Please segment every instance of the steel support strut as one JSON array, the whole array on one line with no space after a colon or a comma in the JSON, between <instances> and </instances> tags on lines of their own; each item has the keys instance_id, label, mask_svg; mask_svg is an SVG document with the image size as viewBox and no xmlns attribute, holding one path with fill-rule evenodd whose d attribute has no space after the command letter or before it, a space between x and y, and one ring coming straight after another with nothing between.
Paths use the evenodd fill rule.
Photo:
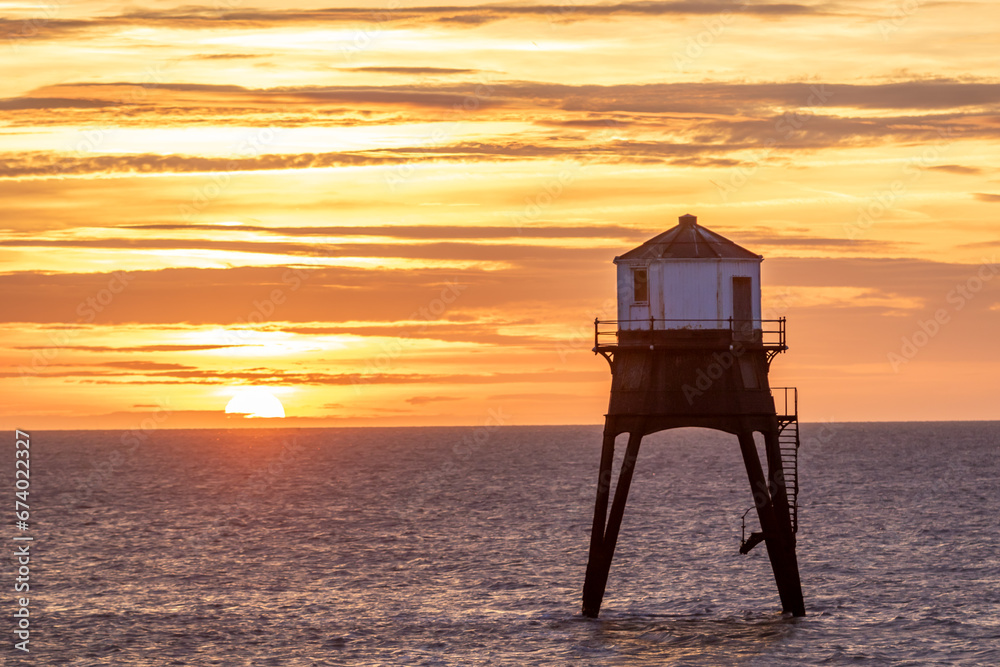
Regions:
<instances>
[{"instance_id":1,"label":"steel support strut","mask_svg":"<svg viewBox=\"0 0 1000 667\"><path fill-rule=\"evenodd\" d=\"M631 432L620 472L610 513L606 518L614 451L614 434L606 428L604 439L589 556L583 594L583 616L598 617L622 521L639 448L643 434L641 430Z\"/></svg>"},{"instance_id":2,"label":"steel support strut","mask_svg":"<svg viewBox=\"0 0 1000 667\"><path fill-rule=\"evenodd\" d=\"M757 512L782 605L782 611L797 616L804 616L805 612L796 556L794 535L792 531L778 448L777 430L765 436L770 481L765 477L756 448L752 431L741 431L738 437Z\"/></svg>"}]
</instances>

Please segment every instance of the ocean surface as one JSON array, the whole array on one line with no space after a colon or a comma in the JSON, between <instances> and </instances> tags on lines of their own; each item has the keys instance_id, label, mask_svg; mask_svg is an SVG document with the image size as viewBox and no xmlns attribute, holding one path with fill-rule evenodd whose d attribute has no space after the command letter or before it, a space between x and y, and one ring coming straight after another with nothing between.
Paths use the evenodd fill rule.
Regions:
<instances>
[{"instance_id":1,"label":"ocean surface","mask_svg":"<svg viewBox=\"0 0 1000 667\"><path fill-rule=\"evenodd\" d=\"M680 429L644 439L600 620L585 619L579 614L601 442L601 427L551 427L210 430L31 432L31 654L13 651L13 559L2 567L4 664L63 665L657 665L961 665L1000 666L1000 422L983 423L811 424L802 425L799 561L808 617L783 618L764 546L739 556L741 515L753 503L735 437L716 432ZM13 506L13 433L2 444L4 505ZM4 553L13 554L13 516L5 521Z\"/></svg>"}]
</instances>

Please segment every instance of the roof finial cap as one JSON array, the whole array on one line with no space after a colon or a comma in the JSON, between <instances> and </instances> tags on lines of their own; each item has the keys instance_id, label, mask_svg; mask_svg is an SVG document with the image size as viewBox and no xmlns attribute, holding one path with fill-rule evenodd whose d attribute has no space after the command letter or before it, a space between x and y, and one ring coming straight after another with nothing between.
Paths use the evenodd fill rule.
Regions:
<instances>
[{"instance_id":1,"label":"roof finial cap","mask_svg":"<svg viewBox=\"0 0 1000 667\"><path fill-rule=\"evenodd\" d=\"M679 221L680 225L687 227L691 227L696 226L697 222L697 217L690 214L686 214L679 217Z\"/></svg>"}]
</instances>

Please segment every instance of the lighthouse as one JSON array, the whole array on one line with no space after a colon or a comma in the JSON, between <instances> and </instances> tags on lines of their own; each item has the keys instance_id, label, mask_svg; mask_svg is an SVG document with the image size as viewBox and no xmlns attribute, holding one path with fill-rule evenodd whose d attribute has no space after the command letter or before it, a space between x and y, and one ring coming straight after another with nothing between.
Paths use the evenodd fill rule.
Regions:
<instances>
[{"instance_id":1,"label":"lighthouse","mask_svg":"<svg viewBox=\"0 0 1000 667\"><path fill-rule=\"evenodd\" d=\"M761 528L740 546L743 554L763 542L769 556L783 611L799 617L805 614L795 549L798 488L797 458L799 443L796 389L770 387L767 373L775 356L787 350L785 318L762 319L760 276L762 257L699 225L695 215L681 215L678 225L613 259L617 269L617 321L594 321L594 352L608 360L612 375L609 406L605 422L587 570L583 593L583 615L596 618L600 610L643 436L671 428L698 427L720 430L736 436L750 485L751 497ZM612 499L610 495L616 437L627 432L629 437ZM765 459L762 464L753 434L763 435Z\"/></svg>"}]
</instances>

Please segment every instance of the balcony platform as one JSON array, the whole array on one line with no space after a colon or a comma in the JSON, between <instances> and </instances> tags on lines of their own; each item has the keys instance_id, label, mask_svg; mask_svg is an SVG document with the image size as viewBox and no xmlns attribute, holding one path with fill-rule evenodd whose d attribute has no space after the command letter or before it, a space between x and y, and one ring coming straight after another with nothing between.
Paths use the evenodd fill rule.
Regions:
<instances>
[{"instance_id":1,"label":"balcony platform","mask_svg":"<svg viewBox=\"0 0 1000 667\"><path fill-rule=\"evenodd\" d=\"M594 354L600 354L613 363L613 354L621 349L680 350L732 350L740 348L747 350L762 350L767 353L768 365L774 356L787 350L785 318L766 320L677 320L652 318L641 320L594 320Z\"/></svg>"}]
</instances>

